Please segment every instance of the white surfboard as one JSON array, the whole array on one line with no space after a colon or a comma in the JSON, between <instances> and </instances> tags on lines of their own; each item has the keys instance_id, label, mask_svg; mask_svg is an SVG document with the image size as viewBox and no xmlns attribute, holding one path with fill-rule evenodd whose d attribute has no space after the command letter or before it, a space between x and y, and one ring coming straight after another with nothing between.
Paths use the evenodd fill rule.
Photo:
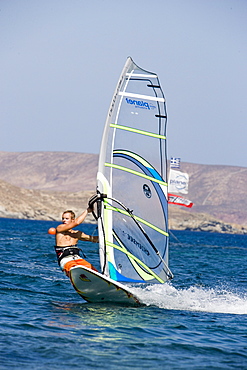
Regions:
<instances>
[{"instance_id":1,"label":"white surfboard","mask_svg":"<svg viewBox=\"0 0 247 370\"><path fill-rule=\"evenodd\" d=\"M100 273L90 269L84 266L75 266L70 269L70 279L72 284L74 288L81 297L88 302L93 303L103 303L101 302L115 303L131 305L141 305L142 303L138 298L131 290L131 289L115 281Z\"/></svg>"}]
</instances>

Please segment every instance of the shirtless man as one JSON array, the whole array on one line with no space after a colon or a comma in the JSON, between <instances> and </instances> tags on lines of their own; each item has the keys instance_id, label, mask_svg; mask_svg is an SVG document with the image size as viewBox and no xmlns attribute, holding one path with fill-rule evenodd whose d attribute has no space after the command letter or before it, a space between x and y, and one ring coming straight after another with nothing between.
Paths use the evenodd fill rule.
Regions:
<instances>
[{"instance_id":1,"label":"shirtless man","mask_svg":"<svg viewBox=\"0 0 247 370\"><path fill-rule=\"evenodd\" d=\"M56 244L55 249L60 267L69 276L69 271L71 267L78 265L83 265L97 271L90 263L80 257L80 251L77 245L78 240L88 241L96 243L98 242L98 236L94 236L88 235L78 230L73 230L73 228L81 224L85 219L88 213L92 212L91 208L87 208L79 217L75 218L74 212L70 210L66 211L62 214L62 222L56 229Z\"/></svg>"},{"instance_id":2,"label":"shirtless man","mask_svg":"<svg viewBox=\"0 0 247 370\"><path fill-rule=\"evenodd\" d=\"M88 213L92 212L91 208L87 208L79 217L75 218L75 215L73 211L65 211L62 216L62 221L63 223L59 225L56 229L56 245L60 247L65 247L75 245L77 244L78 240L81 240L94 242L98 242L98 236L92 236L85 234L81 231L75 230L71 230L75 227L81 224L85 219Z\"/></svg>"}]
</instances>

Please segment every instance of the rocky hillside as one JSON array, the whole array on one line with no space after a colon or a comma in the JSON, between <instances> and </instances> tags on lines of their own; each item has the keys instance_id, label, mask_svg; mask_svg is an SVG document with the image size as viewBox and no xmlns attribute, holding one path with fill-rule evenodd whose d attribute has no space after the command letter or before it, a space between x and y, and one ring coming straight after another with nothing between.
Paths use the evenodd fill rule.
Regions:
<instances>
[{"instance_id":1,"label":"rocky hillside","mask_svg":"<svg viewBox=\"0 0 247 370\"><path fill-rule=\"evenodd\" d=\"M0 152L0 179L4 180L10 184L28 189L39 189L53 191L62 191L75 192L95 189L96 183L96 177L98 161L98 155L80 153L60 152L25 152L21 153L5 152Z\"/></svg>"},{"instance_id":2,"label":"rocky hillside","mask_svg":"<svg viewBox=\"0 0 247 370\"><path fill-rule=\"evenodd\" d=\"M247 172L247 168L242 167L211 165L203 165L187 163L182 163L182 169L190 175L189 190L189 194L186 196L194 202L192 212L200 212L207 213L226 222L241 224L247 226L247 198L246 194Z\"/></svg>"},{"instance_id":3,"label":"rocky hillside","mask_svg":"<svg viewBox=\"0 0 247 370\"><path fill-rule=\"evenodd\" d=\"M189 230L198 231L213 232L226 233L243 234L247 234L247 227L239 224L225 222L212 216L212 215L204 213L195 213L187 211L178 207L178 208L173 206L169 206L169 230Z\"/></svg>"},{"instance_id":4,"label":"rocky hillside","mask_svg":"<svg viewBox=\"0 0 247 370\"><path fill-rule=\"evenodd\" d=\"M19 153L0 152L0 217L24 218L49 220L59 220L63 211L69 208L74 209L77 213L82 211L87 205L87 200L94 191L97 168L98 156L93 154L54 152L41 152ZM186 163L182 163L181 170L189 173L190 179L189 193L186 197L194 202L193 208L188 210L183 207L170 206L170 229L188 229L210 231L245 233L247 228L247 200L245 196L245 185L247 178L247 168L227 166L214 166Z\"/></svg>"},{"instance_id":5,"label":"rocky hillside","mask_svg":"<svg viewBox=\"0 0 247 370\"><path fill-rule=\"evenodd\" d=\"M89 191L68 193L70 192L50 192L39 190L21 188L10 184L0 179L0 217L23 219L52 220L60 220L63 211L70 209L74 210L76 214L80 213L87 207L88 199L94 193ZM95 220L89 215L87 221L93 222Z\"/></svg>"}]
</instances>

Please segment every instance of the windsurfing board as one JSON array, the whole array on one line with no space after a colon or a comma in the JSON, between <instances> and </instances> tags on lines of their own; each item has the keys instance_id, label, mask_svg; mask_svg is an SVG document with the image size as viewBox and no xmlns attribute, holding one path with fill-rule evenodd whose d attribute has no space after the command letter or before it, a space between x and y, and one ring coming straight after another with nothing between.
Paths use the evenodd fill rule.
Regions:
<instances>
[{"instance_id":1,"label":"windsurfing board","mask_svg":"<svg viewBox=\"0 0 247 370\"><path fill-rule=\"evenodd\" d=\"M90 269L84 266L75 266L70 269L70 279L72 284L74 288L81 297L88 302L93 303L101 303L105 302L110 303L115 303L135 306L143 304L138 298L129 288L122 284L113 280L110 278L100 273Z\"/></svg>"}]
</instances>

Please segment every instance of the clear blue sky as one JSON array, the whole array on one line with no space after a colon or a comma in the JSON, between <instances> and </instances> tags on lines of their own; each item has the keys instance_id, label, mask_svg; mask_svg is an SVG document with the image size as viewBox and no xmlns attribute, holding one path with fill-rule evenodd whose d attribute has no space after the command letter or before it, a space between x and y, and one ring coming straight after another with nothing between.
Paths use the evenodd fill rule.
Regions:
<instances>
[{"instance_id":1,"label":"clear blue sky","mask_svg":"<svg viewBox=\"0 0 247 370\"><path fill-rule=\"evenodd\" d=\"M247 0L241 0L100 0L0 0L0 100L0 120L1 130L0 151L62 151L99 153L102 132L111 98L124 63L129 55L142 68L157 73L167 99L168 121L168 155L181 157L182 161L205 164L218 164L247 166Z\"/></svg>"}]
</instances>

